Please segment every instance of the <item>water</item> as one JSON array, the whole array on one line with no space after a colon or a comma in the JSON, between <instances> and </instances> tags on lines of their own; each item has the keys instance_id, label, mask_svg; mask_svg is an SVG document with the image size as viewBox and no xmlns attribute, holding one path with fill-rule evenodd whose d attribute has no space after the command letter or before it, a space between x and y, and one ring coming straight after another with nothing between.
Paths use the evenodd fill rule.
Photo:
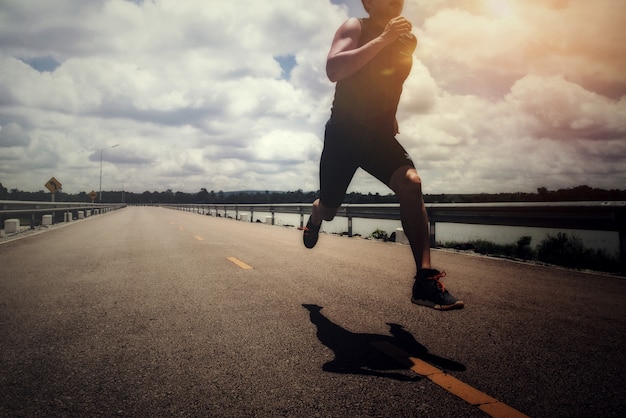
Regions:
<instances>
[{"instance_id":1,"label":"water","mask_svg":"<svg viewBox=\"0 0 626 418\"><path fill-rule=\"evenodd\" d=\"M547 237L562 232L571 237L578 237L587 248L604 250L607 254L617 256L619 252L619 232L559 229L551 228L536 228L508 226L474 225L466 224L436 223L436 241L443 244L451 242L468 242L481 239L498 244L514 244L521 236L531 236L531 248L535 248ZM389 235L402 226L400 221L388 220L353 218L353 233L366 237L370 236L377 229L384 231ZM323 222L322 232L340 234L348 232L348 219L344 217L337 217L331 222ZM280 225L300 227L300 215L275 213L275 224ZM266 217L271 217L271 213L254 212L254 221L266 222ZM304 223L308 219L308 215L304 216Z\"/></svg>"}]
</instances>

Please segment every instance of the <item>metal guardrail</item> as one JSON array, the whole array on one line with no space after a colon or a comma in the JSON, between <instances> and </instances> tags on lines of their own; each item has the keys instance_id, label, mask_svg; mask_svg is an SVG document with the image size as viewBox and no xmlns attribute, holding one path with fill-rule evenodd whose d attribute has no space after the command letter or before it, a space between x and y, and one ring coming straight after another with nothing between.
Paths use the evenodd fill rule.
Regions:
<instances>
[{"instance_id":1,"label":"metal guardrail","mask_svg":"<svg viewBox=\"0 0 626 418\"><path fill-rule=\"evenodd\" d=\"M34 226L36 214L52 214L65 212L92 211L95 209L99 212L105 212L122 208L127 205L123 203L105 204L88 204L81 202L52 202L30 201L18 201L0 200L0 221L3 221L10 216L18 217L27 216L31 218L31 227Z\"/></svg>"},{"instance_id":2,"label":"metal guardrail","mask_svg":"<svg viewBox=\"0 0 626 418\"><path fill-rule=\"evenodd\" d=\"M531 202L509 203L437 204L426 204L430 224L431 244L436 241L436 223L452 223L533 227L606 231L618 232L620 245L620 262L626 269L626 201L609 201L607 202ZM251 214L250 221L254 222L254 212L270 213L274 225L274 213L300 214L300 227L304 226L304 217L310 213L311 204L257 204L253 205L239 204L183 204L162 206L208 214L212 210L217 213L222 212L224 217L228 217L230 212L234 212L236 219L240 213L247 212ZM374 205L348 204L340 208L337 216L348 218L348 234L352 236L352 218L400 220L400 204L378 204Z\"/></svg>"},{"instance_id":3,"label":"metal guardrail","mask_svg":"<svg viewBox=\"0 0 626 418\"><path fill-rule=\"evenodd\" d=\"M626 269L626 201L609 201L607 202L537 202L503 203L449 204L426 204L430 225L431 243L436 242L436 223L453 223L534 227L607 231L619 232L620 262ZM250 221L254 222L254 212L271 213L273 225L275 213L300 214L300 227L304 226L304 217L310 213L311 204L173 204L161 206L205 214L214 211L228 217L230 212L234 212L235 218L239 218L239 213L250 212ZM41 202L0 200L0 220L6 219L8 215L19 216L30 215L33 227L36 214L99 209L98 212L113 210L125 207L126 203L102 204L87 204L80 202ZM352 235L352 218L400 220L400 204L347 204L340 207L337 216L348 218L348 235Z\"/></svg>"},{"instance_id":4,"label":"metal guardrail","mask_svg":"<svg viewBox=\"0 0 626 418\"><path fill-rule=\"evenodd\" d=\"M546 202L451 204L425 204L431 224L436 222L494 225L500 225L610 231L619 231L624 229L626 224L626 202L618 201L605 202ZM161 205L169 207L206 213L210 210L221 211L226 217L230 211L237 217L240 212L288 213L301 215L301 226L303 226L304 216L310 214L311 204L306 204L183 204L179 205ZM348 204L340 207L337 216L352 218L381 219L400 220L400 204L378 204L374 205Z\"/></svg>"}]
</instances>

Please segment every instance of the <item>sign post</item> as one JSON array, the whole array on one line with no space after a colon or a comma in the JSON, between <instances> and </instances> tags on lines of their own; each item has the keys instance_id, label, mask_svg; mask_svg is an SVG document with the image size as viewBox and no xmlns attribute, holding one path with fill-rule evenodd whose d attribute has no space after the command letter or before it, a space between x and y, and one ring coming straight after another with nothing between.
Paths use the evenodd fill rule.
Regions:
<instances>
[{"instance_id":1,"label":"sign post","mask_svg":"<svg viewBox=\"0 0 626 418\"><path fill-rule=\"evenodd\" d=\"M51 193L51 201L54 202L55 200L55 193L62 189L62 184L54 177L52 177L45 185L45 186Z\"/></svg>"},{"instance_id":2,"label":"sign post","mask_svg":"<svg viewBox=\"0 0 626 418\"><path fill-rule=\"evenodd\" d=\"M45 182L45 186L51 193L51 202L55 202L55 196L56 192L62 189L62 184L54 177L52 177L46 184ZM52 224L56 223L55 222L55 213L53 210L52 215Z\"/></svg>"}]
</instances>

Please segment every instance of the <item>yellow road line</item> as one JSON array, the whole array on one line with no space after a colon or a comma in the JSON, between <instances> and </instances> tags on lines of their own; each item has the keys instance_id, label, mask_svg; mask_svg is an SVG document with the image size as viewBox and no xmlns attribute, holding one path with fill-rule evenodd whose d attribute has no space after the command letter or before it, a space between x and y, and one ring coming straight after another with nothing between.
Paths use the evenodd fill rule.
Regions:
<instances>
[{"instance_id":1,"label":"yellow road line","mask_svg":"<svg viewBox=\"0 0 626 418\"><path fill-rule=\"evenodd\" d=\"M228 257L227 259L242 269L246 270L250 270L254 268L253 267L234 257Z\"/></svg>"},{"instance_id":2,"label":"yellow road line","mask_svg":"<svg viewBox=\"0 0 626 418\"><path fill-rule=\"evenodd\" d=\"M495 418L503 418L507 417L518 418L527 417L526 415L505 404L444 372L420 359L412 357L404 351L390 343L382 341L370 343L375 348L394 359L405 365L411 364L410 369L419 375L427 378L442 388L469 403L477 407L489 415Z\"/></svg>"},{"instance_id":3,"label":"yellow road line","mask_svg":"<svg viewBox=\"0 0 626 418\"><path fill-rule=\"evenodd\" d=\"M195 235L194 238L199 241L204 241L204 238L200 236Z\"/></svg>"}]
</instances>

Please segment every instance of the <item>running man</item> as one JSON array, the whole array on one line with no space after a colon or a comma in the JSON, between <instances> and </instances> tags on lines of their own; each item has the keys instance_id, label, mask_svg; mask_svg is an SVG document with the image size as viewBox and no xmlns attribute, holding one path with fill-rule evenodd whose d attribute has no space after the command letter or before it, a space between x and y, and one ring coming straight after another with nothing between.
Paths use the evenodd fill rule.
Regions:
<instances>
[{"instance_id":1,"label":"running man","mask_svg":"<svg viewBox=\"0 0 626 418\"><path fill-rule=\"evenodd\" d=\"M449 293L440 279L446 274L432 268L431 263L427 212L423 200L421 180L410 157L394 136L399 132L396 113L404 82L412 68L412 54L418 43L412 32L412 24L401 15L405 0L361 0L369 17L362 19L350 18L341 25L335 35L327 59L326 71L329 79L337 84L330 118L326 125L324 147L320 162L320 197L313 203L311 215L304 230L304 246L312 249L317 243L322 220L332 221L344 199L348 187L357 169L362 168L392 189L399 198L402 224L410 244L417 268L411 299L413 303L441 310L461 309L465 305Z\"/></svg>"}]
</instances>

